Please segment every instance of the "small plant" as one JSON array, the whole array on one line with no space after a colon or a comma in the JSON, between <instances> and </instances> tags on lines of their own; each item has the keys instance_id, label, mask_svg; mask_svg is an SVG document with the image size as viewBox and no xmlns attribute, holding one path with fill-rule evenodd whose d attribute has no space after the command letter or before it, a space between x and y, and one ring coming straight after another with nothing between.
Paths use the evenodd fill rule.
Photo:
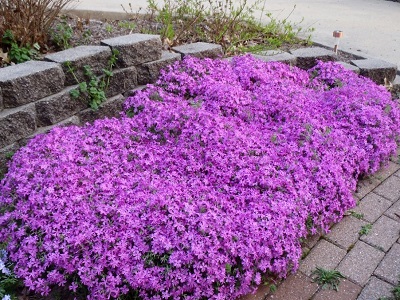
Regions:
<instances>
[{"instance_id":1,"label":"small plant","mask_svg":"<svg viewBox=\"0 0 400 300\"><path fill-rule=\"evenodd\" d=\"M333 289L338 292L338 287L340 283L340 278L345 278L339 271L335 270L329 270L318 267L312 273L313 281L317 283L322 286L323 289Z\"/></svg>"},{"instance_id":2,"label":"small plant","mask_svg":"<svg viewBox=\"0 0 400 300\"><path fill-rule=\"evenodd\" d=\"M105 26L105 29L107 33L112 33L114 29L112 25L107 23Z\"/></svg>"},{"instance_id":3,"label":"small plant","mask_svg":"<svg viewBox=\"0 0 400 300\"><path fill-rule=\"evenodd\" d=\"M355 212L356 211L349 211L350 215L358 219L362 219L364 216L364 214Z\"/></svg>"},{"instance_id":4,"label":"small plant","mask_svg":"<svg viewBox=\"0 0 400 300\"><path fill-rule=\"evenodd\" d=\"M70 41L73 36L74 32L73 30L66 20L66 17L63 17L60 23L57 24L55 28L51 32L51 37L52 39L59 48L63 49L67 49L71 47Z\"/></svg>"},{"instance_id":5,"label":"small plant","mask_svg":"<svg viewBox=\"0 0 400 300\"><path fill-rule=\"evenodd\" d=\"M76 76L75 71L70 62L66 62L65 64L69 72L71 73L78 84L78 88L71 90L70 95L74 98L78 98L83 96L87 101L89 105L92 109L97 110L100 104L106 100L106 91L109 85L110 79L113 75L112 71L117 61L118 51L114 49L110 58L107 69L103 69L104 76L98 78L93 72L91 68L87 65L83 67L83 71L85 76L88 80L87 82L80 82Z\"/></svg>"},{"instance_id":6,"label":"small plant","mask_svg":"<svg viewBox=\"0 0 400 300\"><path fill-rule=\"evenodd\" d=\"M23 46L19 45L12 31L10 30L6 30L1 39L2 43L8 51L7 56L9 62L17 63L21 63L37 58L40 48L40 47L36 42L32 47L28 44Z\"/></svg>"},{"instance_id":7,"label":"small plant","mask_svg":"<svg viewBox=\"0 0 400 300\"><path fill-rule=\"evenodd\" d=\"M136 24L133 22L127 20L123 20L118 22L118 27L130 30L132 31L133 30L136 28Z\"/></svg>"},{"instance_id":8,"label":"small plant","mask_svg":"<svg viewBox=\"0 0 400 300\"><path fill-rule=\"evenodd\" d=\"M360 230L359 233L360 236L369 234L370 230L371 232L372 226L371 224L365 224L367 225L363 225Z\"/></svg>"}]
</instances>

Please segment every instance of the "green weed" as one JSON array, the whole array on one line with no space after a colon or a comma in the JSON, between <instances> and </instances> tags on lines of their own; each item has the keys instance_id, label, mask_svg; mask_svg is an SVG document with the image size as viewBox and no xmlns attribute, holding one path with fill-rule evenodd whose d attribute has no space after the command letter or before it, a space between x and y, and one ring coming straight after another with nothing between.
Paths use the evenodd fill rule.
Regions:
<instances>
[{"instance_id":1,"label":"green weed","mask_svg":"<svg viewBox=\"0 0 400 300\"><path fill-rule=\"evenodd\" d=\"M339 271L335 270L329 270L318 267L311 273L314 282L315 282L322 286L323 289L327 288L329 289L333 289L338 292L338 287L340 283L340 278L345 278Z\"/></svg>"},{"instance_id":2,"label":"green weed","mask_svg":"<svg viewBox=\"0 0 400 300\"><path fill-rule=\"evenodd\" d=\"M359 232L360 237L361 235L365 235L369 234L370 230L371 232L372 226L371 224L367 224L363 226L362 226Z\"/></svg>"}]
</instances>

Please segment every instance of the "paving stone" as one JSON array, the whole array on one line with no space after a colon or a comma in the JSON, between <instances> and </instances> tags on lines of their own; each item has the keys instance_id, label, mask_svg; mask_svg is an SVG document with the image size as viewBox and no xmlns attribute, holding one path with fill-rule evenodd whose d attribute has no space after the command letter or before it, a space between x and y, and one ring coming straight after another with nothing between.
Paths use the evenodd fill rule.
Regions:
<instances>
[{"instance_id":1,"label":"paving stone","mask_svg":"<svg viewBox=\"0 0 400 300\"><path fill-rule=\"evenodd\" d=\"M344 258L347 252L344 250L325 240L320 240L314 248L310 252L303 261L301 261L299 269L306 275L310 276L312 272L317 268L315 267L320 267L326 269L335 269L343 258Z\"/></svg>"},{"instance_id":2,"label":"paving stone","mask_svg":"<svg viewBox=\"0 0 400 300\"><path fill-rule=\"evenodd\" d=\"M389 282L395 285L398 283L400 274L400 244L397 243L396 242L381 262L378 267L375 271L374 274L388 282Z\"/></svg>"},{"instance_id":3,"label":"paving stone","mask_svg":"<svg viewBox=\"0 0 400 300\"><path fill-rule=\"evenodd\" d=\"M358 205L351 211L358 213L363 214L363 219L371 223L375 222L392 204L392 202L374 193L370 193L360 200Z\"/></svg>"},{"instance_id":4,"label":"paving stone","mask_svg":"<svg viewBox=\"0 0 400 300\"><path fill-rule=\"evenodd\" d=\"M382 180L382 181L386 179L400 169L400 165L389 160L388 165L387 165L383 167L377 172L372 175L374 177L378 179L378 180Z\"/></svg>"},{"instance_id":5,"label":"paving stone","mask_svg":"<svg viewBox=\"0 0 400 300\"><path fill-rule=\"evenodd\" d=\"M160 74L160 71L176 61L181 60L181 54L177 53L173 53L166 51L162 51L162 55L160 60L150 62L143 64L138 67L138 84L142 85L146 84L153 83L157 80Z\"/></svg>"},{"instance_id":6,"label":"paving stone","mask_svg":"<svg viewBox=\"0 0 400 300\"><path fill-rule=\"evenodd\" d=\"M318 47L313 47L311 48L303 48L290 51L290 53L294 55L297 59L297 61L296 65L301 68L307 70L311 68L316 65L317 61L317 60L326 61L335 61L336 59L335 54L331 51L324 48Z\"/></svg>"},{"instance_id":7,"label":"paving stone","mask_svg":"<svg viewBox=\"0 0 400 300\"><path fill-rule=\"evenodd\" d=\"M6 109L0 112L0 148L6 147L12 144L22 138L27 136L31 134L35 131L37 126L36 121L35 109L34 104L28 104L21 107L10 109Z\"/></svg>"},{"instance_id":8,"label":"paving stone","mask_svg":"<svg viewBox=\"0 0 400 300\"><path fill-rule=\"evenodd\" d=\"M122 67L126 67L135 66L148 62L158 60L161 58L162 50L162 45L160 37L158 35L138 34L130 34L132 35L121 36L100 41L102 45L106 45L111 47L111 49L115 49L119 51L118 58L118 65Z\"/></svg>"},{"instance_id":9,"label":"paving stone","mask_svg":"<svg viewBox=\"0 0 400 300\"><path fill-rule=\"evenodd\" d=\"M65 74L65 84L66 86L79 84L80 82L88 80L84 74L84 66L89 66L95 75L100 76L103 72L101 70L107 68L109 60L111 56L111 49L107 46L79 46L72 48L46 55L44 59L48 61L59 63L62 67ZM71 73L67 65L68 62L74 71Z\"/></svg>"},{"instance_id":10,"label":"paving stone","mask_svg":"<svg viewBox=\"0 0 400 300\"><path fill-rule=\"evenodd\" d=\"M384 252L381 251L361 241L358 241L353 248L340 263L337 269L340 272L349 279L354 282L362 286L363 286L367 283L369 278L373 273L376 268L384 256Z\"/></svg>"},{"instance_id":11,"label":"paving stone","mask_svg":"<svg viewBox=\"0 0 400 300\"><path fill-rule=\"evenodd\" d=\"M62 90L64 86L65 75L60 65L52 62L34 61L30 61L23 63L3 68L0 68L0 86L2 93L3 104L4 108L12 108L27 104L50 95L58 92Z\"/></svg>"},{"instance_id":12,"label":"paving stone","mask_svg":"<svg viewBox=\"0 0 400 300\"><path fill-rule=\"evenodd\" d=\"M113 75L110 78L109 86L106 92L106 97L109 98L126 92L135 88L138 84L137 77L138 79L138 72L136 67L127 67L129 68L118 69L113 71Z\"/></svg>"},{"instance_id":13,"label":"paving stone","mask_svg":"<svg viewBox=\"0 0 400 300\"><path fill-rule=\"evenodd\" d=\"M146 85L140 85L142 86L138 86L133 89L128 91L123 94L126 97L130 97L136 95L136 93L140 91L145 89L146 87Z\"/></svg>"},{"instance_id":14,"label":"paving stone","mask_svg":"<svg viewBox=\"0 0 400 300\"><path fill-rule=\"evenodd\" d=\"M194 43L173 47L172 50L182 55L182 58L186 56L192 56L200 58L207 58L205 57L214 58L219 58L223 56L223 53L222 48L220 45L208 43L200 42L196 42L198 43Z\"/></svg>"},{"instance_id":15,"label":"paving stone","mask_svg":"<svg viewBox=\"0 0 400 300\"><path fill-rule=\"evenodd\" d=\"M390 158L390 162L391 161L397 164L400 164L400 148L399 146L396 150L395 154ZM394 174L397 176L400 176L400 171L398 171Z\"/></svg>"},{"instance_id":16,"label":"paving stone","mask_svg":"<svg viewBox=\"0 0 400 300\"><path fill-rule=\"evenodd\" d=\"M312 248L316 245L321 238L322 236L322 235L318 233L314 235L312 235L307 237L302 244L307 247L311 249Z\"/></svg>"},{"instance_id":17,"label":"paving stone","mask_svg":"<svg viewBox=\"0 0 400 300\"><path fill-rule=\"evenodd\" d=\"M239 300L264 300L267 295L268 295L270 291L270 287L265 285L260 285L254 293L243 296L238 299Z\"/></svg>"},{"instance_id":18,"label":"paving stone","mask_svg":"<svg viewBox=\"0 0 400 300\"><path fill-rule=\"evenodd\" d=\"M296 65L297 59L295 56L289 53L278 50L270 50L268 51L264 51L259 54L253 54L254 57L261 60L269 62L272 61L285 63L293 66Z\"/></svg>"},{"instance_id":19,"label":"paving stone","mask_svg":"<svg viewBox=\"0 0 400 300\"><path fill-rule=\"evenodd\" d=\"M123 102L125 101L125 97L121 95L118 95L108 99L99 106L99 109L95 110L89 108L78 113L79 118L82 125L88 123L92 123L96 120L99 119L115 117L119 117L122 111L123 107Z\"/></svg>"},{"instance_id":20,"label":"paving stone","mask_svg":"<svg viewBox=\"0 0 400 300\"><path fill-rule=\"evenodd\" d=\"M343 65L342 66L346 69L352 71L357 74L361 73L359 68L355 66L345 62L340 61L336 63Z\"/></svg>"},{"instance_id":21,"label":"paving stone","mask_svg":"<svg viewBox=\"0 0 400 300\"><path fill-rule=\"evenodd\" d=\"M393 202L397 201L400 197L400 178L396 176L391 176L388 178L380 185L374 190L374 192L392 201Z\"/></svg>"},{"instance_id":22,"label":"paving stone","mask_svg":"<svg viewBox=\"0 0 400 300\"><path fill-rule=\"evenodd\" d=\"M323 289L319 290L315 296L314 295L313 300L356 300L358 295L361 291L362 289L359 285L355 284L350 281L345 279L341 279L339 286L337 291L330 289Z\"/></svg>"},{"instance_id":23,"label":"paving stone","mask_svg":"<svg viewBox=\"0 0 400 300\"><path fill-rule=\"evenodd\" d=\"M396 241L400 235L400 223L393 220L385 216L380 217L372 226L371 231L366 235L360 237L361 240L386 252L389 250Z\"/></svg>"},{"instance_id":24,"label":"paving stone","mask_svg":"<svg viewBox=\"0 0 400 300\"><path fill-rule=\"evenodd\" d=\"M280 300L308 300L314 295L318 288L318 285L315 283L308 277L300 272L291 275L279 285L277 291L272 294L267 296L267 300L273 299Z\"/></svg>"},{"instance_id":25,"label":"paving stone","mask_svg":"<svg viewBox=\"0 0 400 300\"><path fill-rule=\"evenodd\" d=\"M359 232L362 226L369 224L363 220L360 220L354 217L350 216L346 216L338 223L332 228L331 232L327 234L325 238L346 250L354 246L358 240L359 236Z\"/></svg>"},{"instance_id":26,"label":"paving stone","mask_svg":"<svg viewBox=\"0 0 400 300\"><path fill-rule=\"evenodd\" d=\"M391 82L395 80L397 70L397 66L391 63L377 59L371 59L367 58L369 59L353 60L350 63L360 68L360 75L364 76L369 78L378 84L385 84L384 78Z\"/></svg>"},{"instance_id":27,"label":"paving stone","mask_svg":"<svg viewBox=\"0 0 400 300\"><path fill-rule=\"evenodd\" d=\"M388 297L392 296L391 291L393 288L393 286L373 276L371 278L358 297L357 300L377 300L384 297Z\"/></svg>"},{"instance_id":28,"label":"paving stone","mask_svg":"<svg viewBox=\"0 0 400 300\"><path fill-rule=\"evenodd\" d=\"M400 222L400 200L397 200L385 213L385 215L391 218L396 221Z\"/></svg>"},{"instance_id":29,"label":"paving stone","mask_svg":"<svg viewBox=\"0 0 400 300\"><path fill-rule=\"evenodd\" d=\"M358 199L361 199L377 187L381 182L381 181L373 177L367 177L360 180L358 181L355 195Z\"/></svg>"},{"instance_id":30,"label":"paving stone","mask_svg":"<svg viewBox=\"0 0 400 300\"><path fill-rule=\"evenodd\" d=\"M57 94L47 97L35 103L36 110L37 114L37 125L43 127L55 124L61 121L70 117L80 111L88 107L88 105L82 98L75 99L70 96L70 91L77 87L75 86L65 88L62 92Z\"/></svg>"}]
</instances>

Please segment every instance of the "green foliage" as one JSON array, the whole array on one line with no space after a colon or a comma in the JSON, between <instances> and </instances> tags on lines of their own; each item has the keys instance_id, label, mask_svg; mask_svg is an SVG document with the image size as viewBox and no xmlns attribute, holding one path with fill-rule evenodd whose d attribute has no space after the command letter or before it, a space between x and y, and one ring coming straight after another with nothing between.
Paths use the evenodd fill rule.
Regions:
<instances>
[{"instance_id":1,"label":"green foliage","mask_svg":"<svg viewBox=\"0 0 400 300\"><path fill-rule=\"evenodd\" d=\"M364 214L355 212L356 211L349 211L350 215L358 219L362 219L364 216Z\"/></svg>"},{"instance_id":2,"label":"green foliage","mask_svg":"<svg viewBox=\"0 0 400 300\"><path fill-rule=\"evenodd\" d=\"M333 289L338 292L338 287L340 283L340 278L345 278L339 271L335 270L329 270L318 267L313 271L311 275L313 279L313 281L317 283L322 286L323 289Z\"/></svg>"},{"instance_id":3,"label":"green foliage","mask_svg":"<svg viewBox=\"0 0 400 300\"><path fill-rule=\"evenodd\" d=\"M139 32L146 33L160 34L165 44L171 46L184 43L201 41L220 44L227 55L243 52L256 52L280 47L284 43L305 43L296 37L301 32L311 33L312 29L304 30L296 24L291 23L286 19L282 21L273 18L271 14L264 14L266 0L258 0L254 1L244 0L237 1L227 0L166 0L161 3L157 0L147 0L148 6L148 22L143 22L151 25L146 28L140 28ZM263 15L267 16L269 20L266 24L261 20ZM259 19L253 14L257 10L262 12ZM140 22L135 22L138 27L142 26ZM151 26L155 23L161 25L157 27ZM138 13L134 14L130 13L137 18ZM121 24L127 25L128 20Z\"/></svg>"},{"instance_id":4,"label":"green foliage","mask_svg":"<svg viewBox=\"0 0 400 300\"><path fill-rule=\"evenodd\" d=\"M40 46L36 43L32 47L28 44L23 46L19 45L12 31L10 30L6 30L3 35L1 41L3 45L4 45L8 52L8 57L9 61L17 64L31 60L37 58L38 54L38 50L40 50Z\"/></svg>"},{"instance_id":5,"label":"green foliage","mask_svg":"<svg viewBox=\"0 0 400 300\"><path fill-rule=\"evenodd\" d=\"M370 230L371 232L372 226L371 224L367 224L363 226L362 226L359 232L359 235L365 235L369 234Z\"/></svg>"},{"instance_id":6,"label":"green foliage","mask_svg":"<svg viewBox=\"0 0 400 300\"><path fill-rule=\"evenodd\" d=\"M68 23L65 17L56 25L55 29L51 29L51 38L58 47L62 49L67 49L71 47L70 40L72 39L74 32L70 25Z\"/></svg>"},{"instance_id":7,"label":"green foliage","mask_svg":"<svg viewBox=\"0 0 400 300\"><path fill-rule=\"evenodd\" d=\"M86 100L88 104L93 110L97 110L100 104L106 100L106 92L109 85L110 79L113 75L112 71L117 62L117 58L119 53L117 50L113 50L112 55L108 63L108 68L102 70L104 75L100 78L95 75L90 66L83 66L83 72L85 77L88 81L80 82L76 76L75 71L70 62L65 63L65 65L68 69L68 72L74 76L75 80L78 84L78 88L71 90L70 93L71 97L76 98L76 99L82 97Z\"/></svg>"}]
</instances>

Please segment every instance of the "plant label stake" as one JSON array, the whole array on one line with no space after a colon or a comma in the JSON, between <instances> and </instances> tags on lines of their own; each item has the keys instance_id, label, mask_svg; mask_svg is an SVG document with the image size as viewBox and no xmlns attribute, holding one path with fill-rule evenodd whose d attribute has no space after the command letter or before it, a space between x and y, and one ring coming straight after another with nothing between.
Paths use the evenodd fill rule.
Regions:
<instances>
[{"instance_id":1,"label":"plant label stake","mask_svg":"<svg viewBox=\"0 0 400 300\"><path fill-rule=\"evenodd\" d=\"M344 37L343 36L343 32L339 30L335 30L333 33L333 37L335 38L334 51L335 54L337 54L340 38Z\"/></svg>"}]
</instances>

